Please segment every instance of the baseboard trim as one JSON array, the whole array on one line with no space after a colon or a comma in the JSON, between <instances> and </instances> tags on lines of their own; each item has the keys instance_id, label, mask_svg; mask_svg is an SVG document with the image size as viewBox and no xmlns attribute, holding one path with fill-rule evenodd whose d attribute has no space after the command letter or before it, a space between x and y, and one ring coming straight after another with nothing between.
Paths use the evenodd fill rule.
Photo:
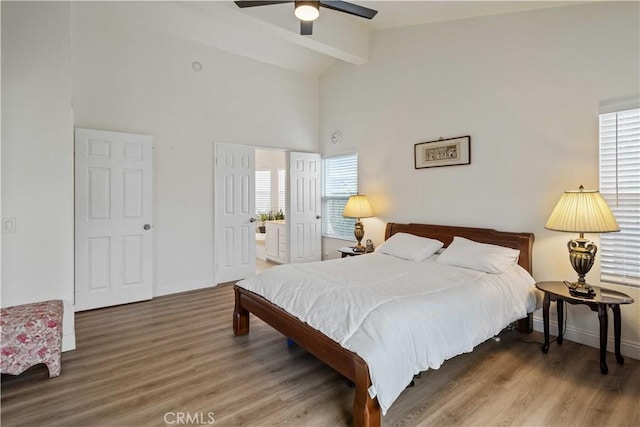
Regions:
<instances>
[{"instance_id":1,"label":"baseboard trim","mask_svg":"<svg viewBox=\"0 0 640 427\"><path fill-rule=\"evenodd\" d=\"M600 341L599 332L595 333L591 331L581 330L567 325L564 337L567 340L590 346L596 348L600 348ZM640 361L640 343L630 341L623 338L621 341L621 352L623 356L635 359ZM541 317L534 316L533 322L535 331L544 332L543 321ZM614 340L613 333L611 330L608 335L607 352L614 352ZM558 328L557 322L550 320L549 325L550 335L557 336Z\"/></svg>"},{"instance_id":2,"label":"baseboard trim","mask_svg":"<svg viewBox=\"0 0 640 427\"><path fill-rule=\"evenodd\" d=\"M64 352L68 351L75 350L76 346L75 325L75 308L73 300L63 300L64 305L63 324L62 351Z\"/></svg>"},{"instance_id":3,"label":"baseboard trim","mask_svg":"<svg viewBox=\"0 0 640 427\"><path fill-rule=\"evenodd\" d=\"M64 352L74 350L76 349L76 341L75 332L71 333L64 333L63 331L62 350Z\"/></svg>"}]
</instances>

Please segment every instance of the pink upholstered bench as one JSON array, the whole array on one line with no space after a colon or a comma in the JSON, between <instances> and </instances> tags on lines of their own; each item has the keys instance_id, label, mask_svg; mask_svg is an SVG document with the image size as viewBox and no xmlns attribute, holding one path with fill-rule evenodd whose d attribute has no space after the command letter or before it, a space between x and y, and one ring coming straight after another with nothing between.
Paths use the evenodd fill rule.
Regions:
<instances>
[{"instance_id":1,"label":"pink upholstered bench","mask_svg":"<svg viewBox=\"0 0 640 427\"><path fill-rule=\"evenodd\" d=\"M0 344L0 372L15 375L20 374L27 369L39 363L44 363L48 368L50 378L60 375L61 363L63 305L62 300L51 300L49 301L39 302L4 308L0 310L1 339Z\"/></svg>"}]
</instances>

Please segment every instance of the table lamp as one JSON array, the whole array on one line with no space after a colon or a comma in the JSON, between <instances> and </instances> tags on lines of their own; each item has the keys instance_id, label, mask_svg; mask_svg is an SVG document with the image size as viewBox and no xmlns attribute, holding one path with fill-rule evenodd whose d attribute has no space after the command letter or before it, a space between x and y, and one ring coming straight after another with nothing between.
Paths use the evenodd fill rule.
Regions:
<instances>
[{"instance_id":1,"label":"table lamp","mask_svg":"<svg viewBox=\"0 0 640 427\"><path fill-rule=\"evenodd\" d=\"M595 293L592 286L585 282L585 276L593 265L597 251L597 246L592 242L584 238L584 233L598 233L619 231L618 223L606 202L597 190L585 190L581 184L578 191L565 191L563 195L552 212L545 226L546 229L568 232L579 232L579 238L570 240L567 245L571 264L578 275L578 281L568 284L571 290L577 294L586 295L591 295Z\"/></svg>"},{"instance_id":2,"label":"table lamp","mask_svg":"<svg viewBox=\"0 0 640 427\"><path fill-rule=\"evenodd\" d=\"M353 248L354 252L365 252L365 247L360 243L364 236L364 229L363 225L360 221L361 218L373 217L373 212L370 204L365 195L352 195L348 200L343 212L343 217L352 218L356 218L354 233L358 244Z\"/></svg>"}]
</instances>

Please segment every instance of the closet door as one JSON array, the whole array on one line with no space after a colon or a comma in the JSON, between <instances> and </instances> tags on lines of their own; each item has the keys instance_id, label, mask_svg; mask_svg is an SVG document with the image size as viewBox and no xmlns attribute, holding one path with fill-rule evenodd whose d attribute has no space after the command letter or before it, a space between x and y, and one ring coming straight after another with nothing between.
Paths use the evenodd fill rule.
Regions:
<instances>
[{"instance_id":1,"label":"closet door","mask_svg":"<svg viewBox=\"0 0 640 427\"><path fill-rule=\"evenodd\" d=\"M75 132L75 306L78 311L152 299L153 274L152 187L152 136L77 128Z\"/></svg>"}]
</instances>

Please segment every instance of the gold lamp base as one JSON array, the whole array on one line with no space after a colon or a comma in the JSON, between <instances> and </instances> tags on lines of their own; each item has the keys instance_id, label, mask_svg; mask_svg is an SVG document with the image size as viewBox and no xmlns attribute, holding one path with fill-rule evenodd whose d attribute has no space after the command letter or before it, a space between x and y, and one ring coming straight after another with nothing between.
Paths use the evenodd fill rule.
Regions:
<instances>
[{"instance_id":1,"label":"gold lamp base","mask_svg":"<svg viewBox=\"0 0 640 427\"><path fill-rule=\"evenodd\" d=\"M358 218L355 224L354 233L354 235L357 241L357 244L353 249L354 252L365 252L366 248L361 243L362 238L363 240L364 234L364 228L362 223L361 223L359 218Z\"/></svg>"},{"instance_id":2,"label":"gold lamp base","mask_svg":"<svg viewBox=\"0 0 640 427\"><path fill-rule=\"evenodd\" d=\"M597 251L597 247L594 243L583 237L583 233L580 233L579 239L570 240L567 245L569 252L570 263L578 275L578 280L572 283L568 283L570 290L579 295L593 295L595 292L592 286L586 282L585 277L592 267L594 263Z\"/></svg>"}]
</instances>

